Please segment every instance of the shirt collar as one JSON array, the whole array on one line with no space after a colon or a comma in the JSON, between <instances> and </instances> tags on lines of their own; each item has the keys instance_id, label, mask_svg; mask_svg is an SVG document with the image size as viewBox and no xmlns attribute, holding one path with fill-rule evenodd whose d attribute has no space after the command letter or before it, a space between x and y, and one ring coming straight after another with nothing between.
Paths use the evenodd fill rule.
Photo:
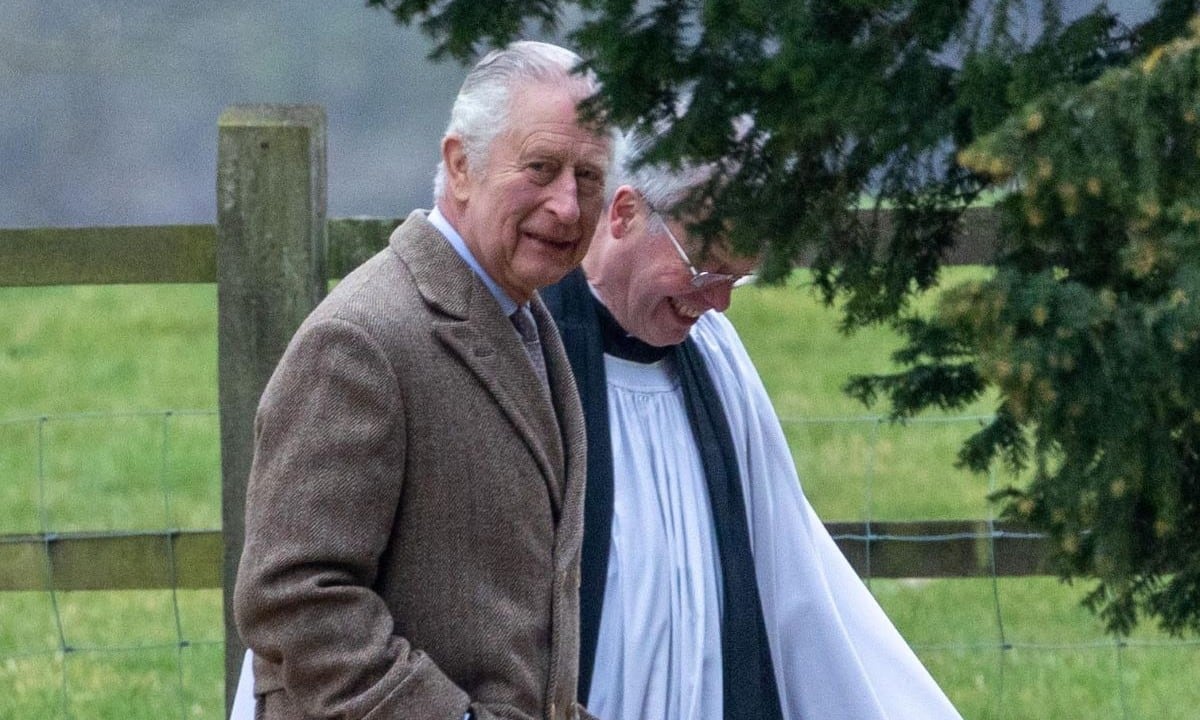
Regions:
<instances>
[{"instance_id":1,"label":"shirt collar","mask_svg":"<svg viewBox=\"0 0 1200 720\"><path fill-rule=\"evenodd\" d=\"M470 250L461 236L440 211L436 206L428 215L429 222L444 235L456 252L471 268L482 281L495 299L506 316L511 316L518 308L517 302L507 295L482 267Z\"/></svg>"},{"instance_id":2,"label":"shirt collar","mask_svg":"<svg viewBox=\"0 0 1200 720\"><path fill-rule=\"evenodd\" d=\"M622 327L604 304L595 288L589 284L594 306L599 322L604 353L621 359L643 364L653 364L671 354L677 346L653 346L637 338Z\"/></svg>"}]
</instances>

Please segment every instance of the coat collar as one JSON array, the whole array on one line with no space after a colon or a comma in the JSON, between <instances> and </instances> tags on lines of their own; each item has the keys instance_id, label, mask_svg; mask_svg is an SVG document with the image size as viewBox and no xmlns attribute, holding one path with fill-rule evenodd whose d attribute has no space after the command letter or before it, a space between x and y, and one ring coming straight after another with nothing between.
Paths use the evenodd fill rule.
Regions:
<instances>
[{"instance_id":1,"label":"coat collar","mask_svg":"<svg viewBox=\"0 0 1200 720\"><path fill-rule=\"evenodd\" d=\"M558 333L539 298L535 297L530 304L542 340L552 392L548 394L533 370L515 330L481 280L426 217L423 210L413 212L392 234L388 244L410 270L417 289L433 316L433 333L476 377L506 415L540 466L556 513L560 513L565 487L568 460L564 446L564 435L584 434L574 385Z\"/></svg>"}]
</instances>

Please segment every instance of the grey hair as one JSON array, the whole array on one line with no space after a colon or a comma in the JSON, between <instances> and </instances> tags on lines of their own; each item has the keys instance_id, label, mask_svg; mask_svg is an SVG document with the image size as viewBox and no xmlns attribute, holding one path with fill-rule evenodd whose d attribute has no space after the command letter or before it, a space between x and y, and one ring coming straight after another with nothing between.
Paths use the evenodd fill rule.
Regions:
<instances>
[{"instance_id":1,"label":"grey hair","mask_svg":"<svg viewBox=\"0 0 1200 720\"><path fill-rule=\"evenodd\" d=\"M616 146L615 171L607 189L609 203L618 186L629 185L656 211L670 213L694 191L712 178L715 169L709 164L684 164L679 167L674 167L666 163L649 163L639 165L640 158L653 146L654 138L634 133L622 133Z\"/></svg>"},{"instance_id":2,"label":"grey hair","mask_svg":"<svg viewBox=\"0 0 1200 720\"><path fill-rule=\"evenodd\" d=\"M511 95L516 88L530 83L572 83L577 86L579 100L599 92L599 82L591 72L577 73L573 71L583 62L577 54L560 46L536 41L517 41L499 50L493 50L480 60L467 75L453 105L444 137L454 135L461 138L469 165L472 169L485 167L493 140L508 129ZM446 168L443 160L438 166L434 181L434 202L442 198L446 188Z\"/></svg>"}]
</instances>

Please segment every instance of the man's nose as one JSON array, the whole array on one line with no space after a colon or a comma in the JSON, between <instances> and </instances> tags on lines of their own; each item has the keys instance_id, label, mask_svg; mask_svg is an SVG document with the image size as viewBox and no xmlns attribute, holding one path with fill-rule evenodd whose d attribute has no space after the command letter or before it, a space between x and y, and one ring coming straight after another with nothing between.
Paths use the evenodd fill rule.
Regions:
<instances>
[{"instance_id":1,"label":"man's nose","mask_svg":"<svg viewBox=\"0 0 1200 720\"><path fill-rule=\"evenodd\" d=\"M706 303L713 309L719 312L724 312L730 305L732 296L733 282L718 282L703 289L703 296Z\"/></svg>"},{"instance_id":2,"label":"man's nose","mask_svg":"<svg viewBox=\"0 0 1200 720\"><path fill-rule=\"evenodd\" d=\"M553 213L560 222L566 225L572 225L578 221L581 215L578 194L578 186L571 168L564 168L548 187L549 196L544 206Z\"/></svg>"}]
</instances>

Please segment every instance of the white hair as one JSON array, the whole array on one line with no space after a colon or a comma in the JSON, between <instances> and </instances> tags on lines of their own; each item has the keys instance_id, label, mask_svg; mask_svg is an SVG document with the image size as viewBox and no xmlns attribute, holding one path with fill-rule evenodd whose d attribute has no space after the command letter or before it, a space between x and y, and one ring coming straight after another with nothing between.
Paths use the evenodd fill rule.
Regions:
<instances>
[{"instance_id":1,"label":"white hair","mask_svg":"<svg viewBox=\"0 0 1200 720\"><path fill-rule=\"evenodd\" d=\"M621 134L616 145L614 178L608 184L608 198L610 202L617 187L624 185L632 186L655 211L670 213L694 191L709 181L713 176L715 168L710 164L684 163L677 167L662 162L639 164L642 157L653 145L655 138L631 132Z\"/></svg>"},{"instance_id":2,"label":"white hair","mask_svg":"<svg viewBox=\"0 0 1200 720\"><path fill-rule=\"evenodd\" d=\"M575 87L577 98L582 100L598 92L600 83L591 72L575 73L582 60L577 54L560 46L536 41L517 41L499 50L492 51L482 58L467 75L455 100L444 136L456 136L461 139L468 164L473 169L485 169L493 140L508 129L512 92L521 86L534 83L560 83ZM438 166L434 181L434 202L442 198L446 188L446 168L443 160Z\"/></svg>"}]
</instances>

